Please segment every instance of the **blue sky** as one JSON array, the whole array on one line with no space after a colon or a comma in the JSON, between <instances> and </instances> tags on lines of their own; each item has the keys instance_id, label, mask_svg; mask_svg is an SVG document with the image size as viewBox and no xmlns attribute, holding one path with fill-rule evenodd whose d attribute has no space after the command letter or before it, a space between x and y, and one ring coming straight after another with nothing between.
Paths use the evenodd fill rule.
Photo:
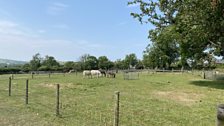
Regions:
<instances>
[{"instance_id":1,"label":"blue sky","mask_svg":"<svg viewBox=\"0 0 224 126\"><path fill-rule=\"evenodd\" d=\"M77 61L81 55L88 53L97 57L104 55L113 61L117 59L123 59L126 54L135 53L139 59L141 59L143 51L150 41L147 38L149 29L153 27L148 24L146 25L142 25L130 16L130 12L136 11L139 9L135 6L127 6L127 0L52 0L0 0L0 58L3 58L27 61L31 59L34 54L39 52L43 56L47 55L54 56L57 60L66 61Z\"/></svg>"}]
</instances>

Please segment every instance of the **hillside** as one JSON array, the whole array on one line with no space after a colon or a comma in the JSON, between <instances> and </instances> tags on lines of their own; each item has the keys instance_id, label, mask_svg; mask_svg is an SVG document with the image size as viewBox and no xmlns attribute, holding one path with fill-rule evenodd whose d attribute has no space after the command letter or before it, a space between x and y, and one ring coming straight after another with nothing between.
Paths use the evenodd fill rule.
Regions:
<instances>
[{"instance_id":1,"label":"hillside","mask_svg":"<svg viewBox=\"0 0 224 126\"><path fill-rule=\"evenodd\" d=\"M4 64L13 65L22 65L26 63L28 62L22 61L13 60L7 59L1 59L0 57L0 64Z\"/></svg>"}]
</instances>

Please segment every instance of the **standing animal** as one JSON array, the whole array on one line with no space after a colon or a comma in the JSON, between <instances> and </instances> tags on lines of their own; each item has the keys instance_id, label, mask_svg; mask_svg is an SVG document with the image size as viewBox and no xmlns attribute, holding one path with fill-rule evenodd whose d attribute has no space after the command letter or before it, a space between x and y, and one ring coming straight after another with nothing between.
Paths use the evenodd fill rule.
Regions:
<instances>
[{"instance_id":1,"label":"standing animal","mask_svg":"<svg viewBox=\"0 0 224 126\"><path fill-rule=\"evenodd\" d=\"M99 70L104 77L106 77L106 71L101 69Z\"/></svg>"},{"instance_id":2,"label":"standing animal","mask_svg":"<svg viewBox=\"0 0 224 126\"><path fill-rule=\"evenodd\" d=\"M116 74L114 72L110 71L109 71L105 74L107 74L107 77L111 78L115 78L116 76Z\"/></svg>"},{"instance_id":3,"label":"standing animal","mask_svg":"<svg viewBox=\"0 0 224 126\"><path fill-rule=\"evenodd\" d=\"M83 78L87 78L85 77L89 78L92 78L91 71L89 70L84 70L83 73Z\"/></svg>"},{"instance_id":4,"label":"standing animal","mask_svg":"<svg viewBox=\"0 0 224 126\"><path fill-rule=\"evenodd\" d=\"M94 77L100 78L98 77L102 76L101 72L98 70L91 70L91 76Z\"/></svg>"}]
</instances>

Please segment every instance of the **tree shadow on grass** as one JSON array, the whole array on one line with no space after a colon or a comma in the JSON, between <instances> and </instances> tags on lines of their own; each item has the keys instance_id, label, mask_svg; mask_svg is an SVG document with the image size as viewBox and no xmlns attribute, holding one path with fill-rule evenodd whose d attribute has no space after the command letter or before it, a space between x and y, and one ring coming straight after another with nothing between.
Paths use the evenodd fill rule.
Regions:
<instances>
[{"instance_id":1,"label":"tree shadow on grass","mask_svg":"<svg viewBox=\"0 0 224 126\"><path fill-rule=\"evenodd\" d=\"M213 81L205 80L202 80L198 81L191 81L190 83L193 85L199 86L212 88L219 89L224 89L224 81L222 80Z\"/></svg>"}]
</instances>

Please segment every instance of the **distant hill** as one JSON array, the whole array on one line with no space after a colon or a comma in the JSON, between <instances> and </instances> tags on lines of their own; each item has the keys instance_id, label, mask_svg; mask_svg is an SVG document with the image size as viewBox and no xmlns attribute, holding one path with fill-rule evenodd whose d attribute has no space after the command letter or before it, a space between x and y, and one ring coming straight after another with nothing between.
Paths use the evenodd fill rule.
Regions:
<instances>
[{"instance_id":1,"label":"distant hill","mask_svg":"<svg viewBox=\"0 0 224 126\"><path fill-rule=\"evenodd\" d=\"M0 64L14 65L22 65L28 63L24 61L11 60L9 59L1 59L0 57Z\"/></svg>"}]
</instances>

